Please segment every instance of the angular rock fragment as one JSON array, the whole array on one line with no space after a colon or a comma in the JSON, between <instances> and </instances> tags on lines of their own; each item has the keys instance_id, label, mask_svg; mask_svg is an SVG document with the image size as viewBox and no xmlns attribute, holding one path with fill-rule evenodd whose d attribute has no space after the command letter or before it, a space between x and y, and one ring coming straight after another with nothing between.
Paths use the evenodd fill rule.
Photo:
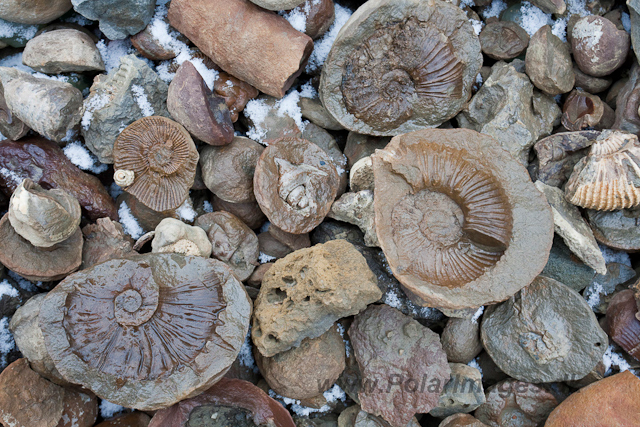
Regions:
<instances>
[{"instance_id":1,"label":"angular rock fragment","mask_svg":"<svg viewBox=\"0 0 640 427\"><path fill-rule=\"evenodd\" d=\"M589 128L594 128L597 130L607 129L612 127L615 119L615 114L612 108L597 96L578 89L575 89L570 93L565 101L563 108L563 113L561 121L564 127L570 131L578 131Z\"/></svg>"},{"instance_id":2,"label":"angular rock fragment","mask_svg":"<svg viewBox=\"0 0 640 427\"><path fill-rule=\"evenodd\" d=\"M470 415L466 414L456 414L448 417L441 422L438 427L487 427L487 425L478 420L474 417Z\"/></svg>"},{"instance_id":3,"label":"angular rock fragment","mask_svg":"<svg viewBox=\"0 0 640 427\"><path fill-rule=\"evenodd\" d=\"M90 20L98 20L100 29L110 40L116 40L123 39L130 35L134 35L144 29L153 16L156 4L154 0L131 0L124 2L117 0L71 0L73 4L74 10Z\"/></svg>"},{"instance_id":4,"label":"angular rock fragment","mask_svg":"<svg viewBox=\"0 0 640 427\"><path fill-rule=\"evenodd\" d=\"M485 403L485 397L482 382L482 374L478 369L459 363L449 363L451 370L451 378L444 387L442 393L439 398L438 405L429 412L431 416L442 418L458 413L466 413L471 412L481 405Z\"/></svg>"},{"instance_id":5,"label":"angular rock fragment","mask_svg":"<svg viewBox=\"0 0 640 427\"><path fill-rule=\"evenodd\" d=\"M611 96L615 103L616 120L613 128L628 132L637 134L640 130L640 116L637 111L640 107L640 67L636 61L634 61L630 70L628 79L624 80L618 85L614 85L610 91L607 99ZM618 91L616 96L616 90Z\"/></svg>"},{"instance_id":6,"label":"angular rock fragment","mask_svg":"<svg viewBox=\"0 0 640 427\"><path fill-rule=\"evenodd\" d=\"M573 72L570 52L566 45L556 36L553 34L550 26L545 25L536 32L531 39L527 49L525 62L527 74L535 86L547 94L554 96L560 94L568 92L573 88L575 81L575 76Z\"/></svg>"},{"instance_id":7,"label":"angular rock fragment","mask_svg":"<svg viewBox=\"0 0 640 427\"><path fill-rule=\"evenodd\" d=\"M609 212L587 209L586 214L587 219L595 237L598 241L612 248L627 251L636 251L640 250L640 219L639 221L640 213L637 209L622 209Z\"/></svg>"},{"instance_id":8,"label":"angular rock fragment","mask_svg":"<svg viewBox=\"0 0 640 427\"><path fill-rule=\"evenodd\" d=\"M356 193L350 192L344 194L332 204L331 210L327 216L334 219L350 223L356 225L362 230L365 235L364 239L367 246L380 246L376 233L375 226L374 199L372 190L364 190Z\"/></svg>"},{"instance_id":9,"label":"angular rock fragment","mask_svg":"<svg viewBox=\"0 0 640 427\"><path fill-rule=\"evenodd\" d=\"M214 82L213 90L216 95L224 99L229 110L232 122L237 122L239 113L243 111L248 101L258 96L259 91L249 84L224 72L219 70L218 77Z\"/></svg>"},{"instance_id":10,"label":"angular rock fragment","mask_svg":"<svg viewBox=\"0 0 640 427\"><path fill-rule=\"evenodd\" d=\"M638 309L633 289L625 289L614 296L609 305L606 318L609 336L626 352L637 360L640 360L640 321L637 317Z\"/></svg>"}]
</instances>

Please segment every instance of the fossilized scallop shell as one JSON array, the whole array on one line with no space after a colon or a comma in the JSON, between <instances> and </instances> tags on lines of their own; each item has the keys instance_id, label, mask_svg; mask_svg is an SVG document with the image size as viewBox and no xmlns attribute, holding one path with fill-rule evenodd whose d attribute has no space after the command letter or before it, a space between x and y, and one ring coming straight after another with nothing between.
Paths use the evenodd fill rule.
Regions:
<instances>
[{"instance_id":1,"label":"fossilized scallop shell","mask_svg":"<svg viewBox=\"0 0 640 427\"><path fill-rule=\"evenodd\" d=\"M45 190L30 179L25 179L16 189L11 197L8 215L10 223L17 233L36 247L50 247L71 237L79 228L81 216L81 209L77 199L63 190L59 189Z\"/></svg>"},{"instance_id":2,"label":"fossilized scallop shell","mask_svg":"<svg viewBox=\"0 0 640 427\"><path fill-rule=\"evenodd\" d=\"M374 170L376 230L380 243L395 276L410 293L427 305L454 309L479 306L506 299L531 282L546 264L553 237L553 223L549 205L532 184L526 171L492 138L474 131L458 129L454 130L423 130L395 137L384 150L377 150L372 157Z\"/></svg>"},{"instance_id":3,"label":"fossilized scallop shell","mask_svg":"<svg viewBox=\"0 0 640 427\"><path fill-rule=\"evenodd\" d=\"M437 0L370 0L357 10L341 30L324 65L320 85L320 98L327 109L346 129L372 135L396 135L426 127L434 127L456 115L468 99L482 60L479 41L463 12L452 4Z\"/></svg>"},{"instance_id":4,"label":"fossilized scallop shell","mask_svg":"<svg viewBox=\"0 0 640 427\"><path fill-rule=\"evenodd\" d=\"M640 205L640 143L636 135L612 130L603 131L591 147L590 153L576 164L565 188L566 197L572 204L590 209L609 211L629 208Z\"/></svg>"}]
</instances>

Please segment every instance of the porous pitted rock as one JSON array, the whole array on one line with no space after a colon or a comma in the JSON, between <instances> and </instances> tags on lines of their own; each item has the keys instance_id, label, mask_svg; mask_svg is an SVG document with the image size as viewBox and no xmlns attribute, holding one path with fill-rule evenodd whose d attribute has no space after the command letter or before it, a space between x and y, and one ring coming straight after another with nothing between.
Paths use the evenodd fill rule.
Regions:
<instances>
[{"instance_id":1,"label":"porous pitted rock","mask_svg":"<svg viewBox=\"0 0 640 427\"><path fill-rule=\"evenodd\" d=\"M298 250L277 261L264 276L259 294L256 300L252 326L252 339L259 351L267 358L299 345L304 338L315 338L327 331L336 320L359 313L382 296L376 278L367 265L366 261L353 245L344 240L333 240L326 243Z\"/></svg>"},{"instance_id":2,"label":"porous pitted rock","mask_svg":"<svg viewBox=\"0 0 640 427\"><path fill-rule=\"evenodd\" d=\"M482 373L476 368L459 363L449 363L451 371L451 379L445 385L439 398L438 405L429 412L431 416L442 418L458 413L466 413L471 412L481 405L485 403L485 396L482 384Z\"/></svg>"},{"instance_id":3,"label":"porous pitted rock","mask_svg":"<svg viewBox=\"0 0 640 427\"><path fill-rule=\"evenodd\" d=\"M522 163L526 165L530 148L538 139L551 133L555 124L560 122L561 110L551 97L534 90L533 86L526 75L517 71L513 65L502 62L498 62L493 66L489 77L469 103L456 118L460 127L469 128L496 138L515 157Z\"/></svg>"},{"instance_id":4,"label":"porous pitted rock","mask_svg":"<svg viewBox=\"0 0 640 427\"><path fill-rule=\"evenodd\" d=\"M316 338L303 340L300 346L278 354L272 357L263 357L259 351L254 351L256 362L262 374L272 389L279 395L299 400L308 399L321 394L332 386L345 368L345 343L336 326L335 325L322 335Z\"/></svg>"},{"instance_id":5,"label":"porous pitted rock","mask_svg":"<svg viewBox=\"0 0 640 427\"><path fill-rule=\"evenodd\" d=\"M571 54L568 47L553 33L550 25L545 25L538 30L532 37L527 48L525 61L527 74L535 86L544 92L553 96L568 92L573 88L575 81L575 75L572 67Z\"/></svg>"},{"instance_id":6,"label":"porous pitted rock","mask_svg":"<svg viewBox=\"0 0 640 427\"><path fill-rule=\"evenodd\" d=\"M608 338L605 332L601 329L593 312L582 296L556 280L539 275L533 283L505 302L486 311L481 328L481 336L484 347L499 367L510 376L519 380L535 383L574 380L582 378L590 372L602 358L607 348Z\"/></svg>"},{"instance_id":7,"label":"porous pitted rock","mask_svg":"<svg viewBox=\"0 0 640 427\"><path fill-rule=\"evenodd\" d=\"M179 220L172 218L164 218L155 229L155 235L152 242L152 253L176 253L188 256L198 256L207 258L211 255L212 245L203 229L196 226L191 226Z\"/></svg>"},{"instance_id":8,"label":"porous pitted rock","mask_svg":"<svg viewBox=\"0 0 640 427\"><path fill-rule=\"evenodd\" d=\"M55 74L70 72L105 71L105 66L100 53L92 39L84 32L73 29L60 29L43 33L28 41L25 47L22 58L24 64L38 71L49 74Z\"/></svg>"},{"instance_id":9,"label":"porous pitted rock","mask_svg":"<svg viewBox=\"0 0 640 427\"><path fill-rule=\"evenodd\" d=\"M405 427L415 414L428 412L437 406L439 396L445 384L449 380L451 371L446 359L446 355L442 349L438 335L422 325L412 318L403 314L398 310L385 305L372 305L362 313L356 316L348 332L356 359L362 374L363 384L376 384L370 387L363 387L358 394L362 408L367 412L381 417L395 427Z\"/></svg>"},{"instance_id":10,"label":"porous pitted rock","mask_svg":"<svg viewBox=\"0 0 640 427\"><path fill-rule=\"evenodd\" d=\"M74 10L90 20L99 21L99 27L106 37L112 40L116 40L123 39L130 35L134 35L143 30L150 21L154 13L156 2L153 0L128 0L124 2L120 0L71 0L73 4Z\"/></svg>"},{"instance_id":11,"label":"porous pitted rock","mask_svg":"<svg viewBox=\"0 0 640 427\"><path fill-rule=\"evenodd\" d=\"M118 260L111 260L75 274L58 284L46 297L40 310L39 321L47 349L60 373L71 382L82 385L108 401L130 408L152 410L163 408L207 390L221 378L236 358L248 332L251 303L242 285L228 268L217 260L171 254L145 254Z\"/></svg>"},{"instance_id":12,"label":"porous pitted rock","mask_svg":"<svg viewBox=\"0 0 640 427\"><path fill-rule=\"evenodd\" d=\"M4 96L6 104L11 113L36 132L53 141L60 142L67 136L67 132L77 125L82 116L82 93L69 83L43 78L38 78L16 68L0 67L0 78L4 91Z\"/></svg>"},{"instance_id":13,"label":"porous pitted rock","mask_svg":"<svg viewBox=\"0 0 640 427\"><path fill-rule=\"evenodd\" d=\"M577 391L561 403L548 417L545 427L591 427L608 426L631 427L637 425L640 414L640 380L628 370L596 382Z\"/></svg>"},{"instance_id":14,"label":"porous pitted rock","mask_svg":"<svg viewBox=\"0 0 640 427\"><path fill-rule=\"evenodd\" d=\"M441 342L449 362L460 363L468 363L476 357L482 350L482 344L480 340L480 325L477 320L456 318L450 318L447 323L441 335Z\"/></svg>"},{"instance_id":15,"label":"porous pitted rock","mask_svg":"<svg viewBox=\"0 0 640 427\"><path fill-rule=\"evenodd\" d=\"M30 369L27 359L22 358L15 361L0 373L0 421L4 426L19 427L56 427L63 413L65 389L46 380Z\"/></svg>"},{"instance_id":16,"label":"porous pitted rock","mask_svg":"<svg viewBox=\"0 0 640 427\"><path fill-rule=\"evenodd\" d=\"M99 218L95 224L88 224L82 230L84 237L84 242L82 256L83 261L82 268L85 269L97 264L116 258L123 258L129 255L135 254L133 250L134 241L131 237L125 234L121 224L108 218Z\"/></svg>"},{"instance_id":17,"label":"porous pitted rock","mask_svg":"<svg viewBox=\"0 0 640 427\"><path fill-rule=\"evenodd\" d=\"M63 15L72 8L71 0L4 0L0 5L0 19L23 24L44 24L50 22Z\"/></svg>"},{"instance_id":18,"label":"porous pitted rock","mask_svg":"<svg viewBox=\"0 0 640 427\"><path fill-rule=\"evenodd\" d=\"M630 46L630 36L624 29L618 29L614 23L604 17L591 15L581 18L573 26L570 39L573 57L580 70L589 75L597 77L607 76L624 64L627 58Z\"/></svg>"},{"instance_id":19,"label":"porous pitted rock","mask_svg":"<svg viewBox=\"0 0 640 427\"><path fill-rule=\"evenodd\" d=\"M166 104L168 86L145 62L132 55L121 57L119 67L114 69L107 75L98 76L91 87L91 93L84 101L84 111L81 123L81 131L87 146L98 158L103 163L113 163L113 147L116 139L122 130L135 121L145 116L152 115L170 117Z\"/></svg>"}]
</instances>

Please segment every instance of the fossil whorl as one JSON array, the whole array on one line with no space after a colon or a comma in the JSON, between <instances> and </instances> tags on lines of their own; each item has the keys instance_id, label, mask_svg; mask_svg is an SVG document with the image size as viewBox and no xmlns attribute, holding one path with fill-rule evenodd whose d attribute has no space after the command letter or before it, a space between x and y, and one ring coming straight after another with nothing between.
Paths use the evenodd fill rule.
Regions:
<instances>
[{"instance_id":1,"label":"fossil whorl","mask_svg":"<svg viewBox=\"0 0 640 427\"><path fill-rule=\"evenodd\" d=\"M151 209L159 212L177 208L184 202L194 181L196 168L199 156L194 143L189 134L180 124L161 116L151 116L137 120L122 131L116 140L113 151L115 171L126 171L133 176L133 181L125 190Z\"/></svg>"},{"instance_id":2,"label":"fossil whorl","mask_svg":"<svg viewBox=\"0 0 640 427\"><path fill-rule=\"evenodd\" d=\"M427 127L435 127L457 114L469 98L471 88L482 62L479 40L463 12L451 4L437 0L370 0L355 12L340 32L324 65L320 85L320 96L325 107L347 129L361 133L375 135L396 135Z\"/></svg>"},{"instance_id":3,"label":"fossil whorl","mask_svg":"<svg viewBox=\"0 0 640 427\"><path fill-rule=\"evenodd\" d=\"M208 388L224 374L238 354L249 326L250 303L241 284L227 267L216 260L172 254L147 254L125 259L111 260L70 276L49 293L40 310L40 324L47 348L58 370L71 382L85 386L102 398L124 406L145 410L159 409L196 394Z\"/></svg>"},{"instance_id":4,"label":"fossil whorl","mask_svg":"<svg viewBox=\"0 0 640 427\"><path fill-rule=\"evenodd\" d=\"M609 211L634 207L640 204L640 143L636 135L617 131L604 130L591 147L590 153L576 164L566 186L565 191L567 200L575 205L590 209Z\"/></svg>"},{"instance_id":5,"label":"fossil whorl","mask_svg":"<svg viewBox=\"0 0 640 427\"><path fill-rule=\"evenodd\" d=\"M372 157L374 170L376 229L381 246L395 275L407 290L427 305L449 308L474 307L506 299L531 282L545 265L552 241L553 225L549 206L531 182L526 171L490 137L473 131L461 130L424 130L395 137L384 150L378 150ZM527 265L522 265L521 259L528 259Z\"/></svg>"}]
</instances>

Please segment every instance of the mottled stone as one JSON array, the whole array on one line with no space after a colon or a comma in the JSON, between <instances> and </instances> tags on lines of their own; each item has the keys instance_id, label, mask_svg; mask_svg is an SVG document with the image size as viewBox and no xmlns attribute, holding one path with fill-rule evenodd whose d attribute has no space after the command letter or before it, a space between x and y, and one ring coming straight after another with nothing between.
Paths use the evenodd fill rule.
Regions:
<instances>
[{"instance_id":1,"label":"mottled stone","mask_svg":"<svg viewBox=\"0 0 640 427\"><path fill-rule=\"evenodd\" d=\"M598 274L594 277L589 285L585 289L583 293L584 298L588 301L594 312L603 314L607 311L610 302L617 293L615 292L623 289L622 285L636 277L636 271L632 268L626 265L613 262L607 264L606 274Z\"/></svg>"},{"instance_id":2,"label":"mottled stone","mask_svg":"<svg viewBox=\"0 0 640 427\"><path fill-rule=\"evenodd\" d=\"M263 8L276 11L292 9L304 2L304 0L250 0L254 3Z\"/></svg>"},{"instance_id":3,"label":"mottled stone","mask_svg":"<svg viewBox=\"0 0 640 427\"><path fill-rule=\"evenodd\" d=\"M390 137L379 137L361 134L354 132L349 132L344 150L344 154L347 158L347 168L351 169L357 161L374 153L376 149L384 149L391 139Z\"/></svg>"},{"instance_id":4,"label":"mottled stone","mask_svg":"<svg viewBox=\"0 0 640 427\"><path fill-rule=\"evenodd\" d=\"M356 225L364 232L364 241L367 246L376 247L380 245L377 236L375 226L375 216L373 200L373 193L370 189L357 192L349 192L345 193L331 205L331 209L327 216L334 219Z\"/></svg>"},{"instance_id":5,"label":"mottled stone","mask_svg":"<svg viewBox=\"0 0 640 427\"><path fill-rule=\"evenodd\" d=\"M564 0L533 0L531 3L541 9L545 13L562 15L566 10L566 5Z\"/></svg>"},{"instance_id":6,"label":"mottled stone","mask_svg":"<svg viewBox=\"0 0 640 427\"><path fill-rule=\"evenodd\" d=\"M519 25L515 22L507 21L493 21L484 26L479 35L482 51L489 57L498 60L505 60L514 58L522 54L528 46L530 38L527 32Z\"/></svg>"},{"instance_id":7,"label":"mottled stone","mask_svg":"<svg viewBox=\"0 0 640 427\"><path fill-rule=\"evenodd\" d=\"M143 30L149 22L153 16L156 4L154 0L128 0L126 3L119 0L71 0L75 11L89 19L99 21L100 30L104 33L106 37L112 40L123 39L130 35L133 35Z\"/></svg>"},{"instance_id":8,"label":"mottled stone","mask_svg":"<svg viewBox=\"0 0 640 427\"><path fill-rule=\"evenodd\" d=\"M105 71L105 66L100 53L92 39L84 32L73 29L60 29L42 33L29 41L25 47L22 59L24 64L38 71L49 74L56 74L70 72Z\"/></svg>"},{"instance_id":9,"label":"mottled stone","mask_svg":"<svg viewBox=\"0 0 640 427\"><path fill-rule=\"evenodd\" d=\"M596 273L593 269L586 265L576 256L570 250L559 236L555 236L553 245L550 252L549 259L541 275L554 279L566 285L577 292L581 292L584 288L590 284Z\"/></svg>"},{"instance_id":10,"label":"mottled stone","mask_svg":"<svg viewBox=\"0 0 640 427\"><path fill-rule=\"evenodd\" d=\"M82 230L84 237L84 242L82 255L83 263L81 268L88 268L94 265L116 258L122 258L126 256L134 254L133 249L134 240L123 232L123 228L121 224L108 218L99 218L95 224L88 224Z\"/></svg>"},{"instance_id":11,"label":"mottled stone","mask_svg":"<svg viewBox=\"0 0 640 427\"><path fill-rule=\"evenodd\" d=\"M466 413L471 412L481 405L485 403L485 396L482 384L482 375L478 369L459 363L449 363L451 371L451 378L444 387L442 393L439 398L438 405L429 412L431 416L442 418L458 413Z\"/></svg>"},{"instance_id":12,"label":"mottled stone","mask_svg":"<svg viewBox=\"0 0 640 427\"><path fill-rule=\"evenodd\" d=\"M355 318L348 332L363 380L368 386L363 387L358 394L363 409L367 412L381 417L395 427L406 426L416 413L426 413L438 405L438 398L450 376L451 372L437 334L399 311L385 305L373 305Z\"/></svg>"},{"instance_id":13,"label":"mottled stone","mask_svg":"<svg viewBox=\"0 0 640 427\"><path fill-rule=\"evenodd\" d=\"M531 39L527 49L525 62L527 74L535 86L544 92L550 95L556 95L568 92L573 88L575 81L575 77L572 67L571 54L568 48L558 37L553 34L550 26L545 25L536 32Z\"/></svg>"},{"instance_id":14,"label":"mottled stone","mask_svg":"<svg viewBox=\"0 0 640 427\"><path fill-rule=\"evenodd\" d=\"M337 422L337 427L388 427L391 425L381 418L363 411L359 405L354 405L344 410L340 415ZM420 425L414 416L409 423L401 427L420 427Z\"/></svg>"},{"instance_id":15,"label":"mottled stone","mask_svg":"<svg viewBox=\"0 0 640 427\"><path fill-rule=\"evenodd\" d=\"M586 16L577 21L573 27L570 39L573 57L580 70L589 75L597 77L607 76L624 64L630 48L630 36L624 29L618 29L612 21L600 16Z\"/></svg>"},{"instance_id":16,"label":"mottled stone","mask_svg":"<svg viewBox=\"0 0 640 427\"><path fill-rule=\"evenodd\" d=\"M264 276L260 292L255 304L252 332L253 343L264 356L269 357L299 345L304 338L315 338L327 331L334 322L340 318L356 314L365 309L367 305L379 299L382 294L377 285L377 280L367 265L364 258L353 245L343 240L337 240L296 251L277 261L274 265ZM292 323L296 325L295 329L291 328Z\"/></svg>"},{"instance_id":17,"label":"mottled stone","mask_svg":"<svg viewBox=\"0 0 640 427\"><path fill-rule=\"evenodd\" d=\"M573 69L575 76L575 87L579 87L592 94L597 94L604 91L609 88L612 84L613 80L608 77L594 77L584 73L580 70L576 64L574 64Z\"/></svg>"},{"instance_id":18,"label":"mottled stone","mask_svg":"<svg viewBox=\"0 0 640 427\"><path fill-rule=\"evenodd\" d=\"M613 211L601 211L586 209L586 217L596 239L600 242L612 248L628 251L636 251L640 250L640 211L636 209L625 209Z\"/></svg>"},{"instance_id":19,"label":"mottled stone","mask_svg":"<svg viewBox=\"0 0 640 427\"><path fill-rule=\"evenodd\" d=\"M441 335L441 342L449 362L460 363L468 363L476 357L482 350L482 344L480 340L480 325L478 320L453 318L450 318Z\"/></svg>"},{"instance_id":20,"label":"mottled stone","mask_svg":"<svg viewBox=\"0 0 640 427\"><path fill-rule=\"evenodd\" d=\"M23 24L44 24L52 21L61 16L71 9L72 5L70 0L5 0L0 5L0 19Z\"/></svg>"},{"instance_id":21,"label":"mottled stone","mask_svg":"<svg viewBox=\"0 0 640 427\"><path fill-rule=\"evenodd\" d=\"M357 192L365 190L373 191L375 187L372 161L370 156L366 156L357 161L351 168L349 182L350 188L352 192Z\"/></svg>"},{"instance_id":22,"label":"mottled stone","mask_svg":"<svg viewBox=\"0 0 640 427\"><path fill-rule=\"evenodd\" d=\"M616 120L612 128L637 134L640 133L640 116L638 113L640 106L640 67L637 61L633 61L628 78L622 86L614 85L610 91L613 92L612 98L615 98L615 104ZM618 91L616 96L615 90Z\"/></svg>"},{"instance_id":23,"label":"mottled stone","mask_svg":"<svg viewBox=\"0 0 640 427\"><path fill-rule=\"evenodd\" d=\"M91 427L95 424L98 414L98 404L97 397L92 393L79 391L72 388L65 388L64 404L63 411L59 422L56 427Z\"/></svg>"}]
</instances>

